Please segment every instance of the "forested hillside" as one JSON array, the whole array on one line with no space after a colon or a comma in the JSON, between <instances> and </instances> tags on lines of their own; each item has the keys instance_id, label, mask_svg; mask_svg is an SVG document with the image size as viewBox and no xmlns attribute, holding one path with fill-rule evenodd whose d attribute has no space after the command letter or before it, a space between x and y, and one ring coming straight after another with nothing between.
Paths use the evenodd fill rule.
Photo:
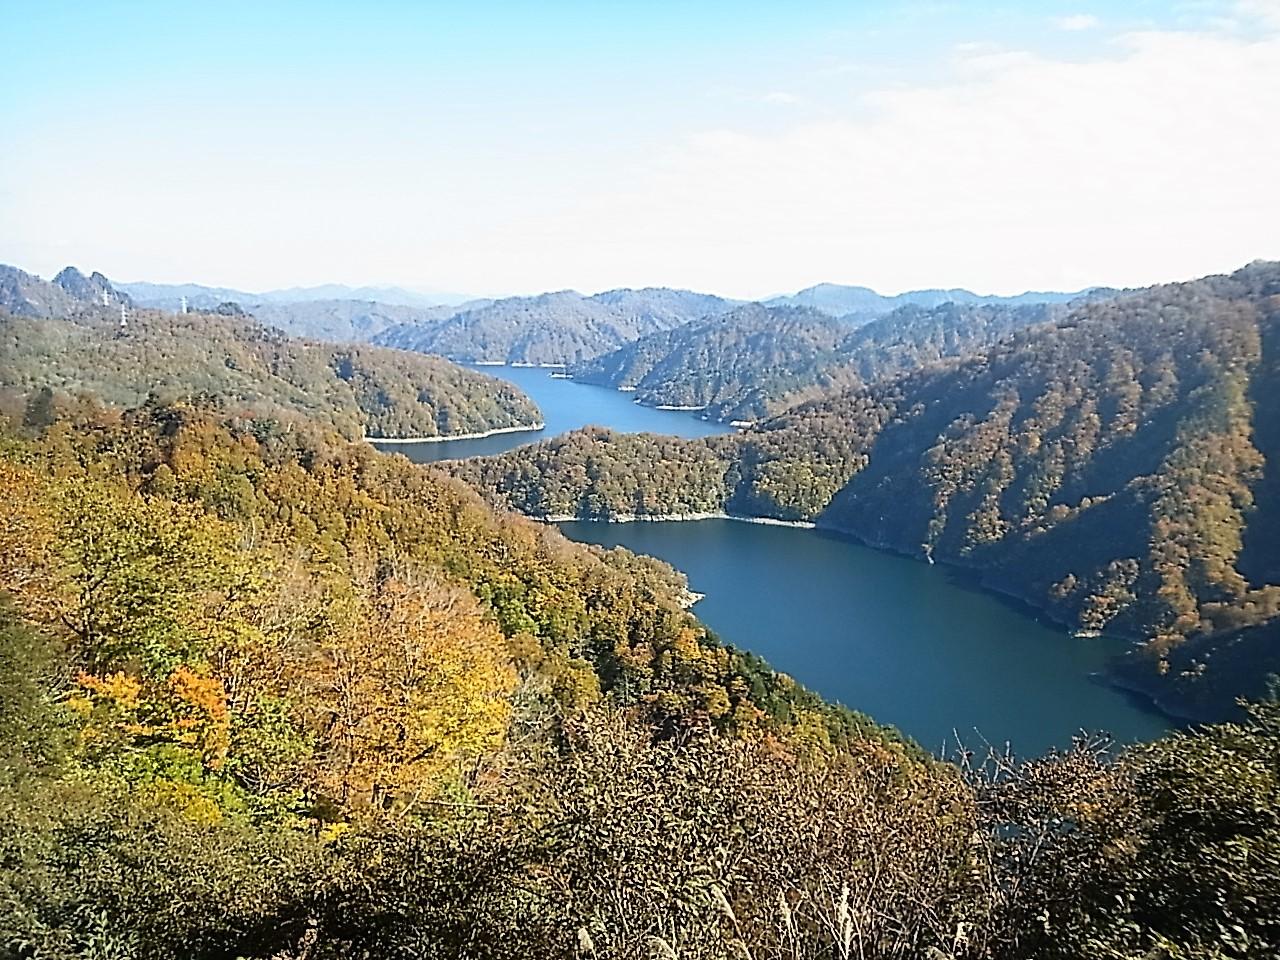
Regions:
<instances>
[{"instance_id":1,"label":"forested hillside","mask_svg":"<svg viewBox=\"0 0 1280 960\"><path fill-rule=\"evenodd\" d=\"M851 732L897 740L865 720L826 705L746 655L720 646L683 608L688 599L684 577L658 561L571 544L552 529L512 516L494 514L462 483L304 425L283 425L271 418L227 417L212 402L168 404L153 402L126 412L82 401L54 400L40 423L24 428L33 440L7 434L9 531L16 540L6 546L8 561L22 569L7 586L22 598L30 587L32 609L50 612L64 602L40 592L58 589L54 567L32 580L22 579L61 550L89 550L138 533L140 544L121 540L101 559L78 556L71 569L86 577L95 562L105 564L102 602L58 621L80 623L155 587L148 577L171 577L166 589L191 591L152 611L192 644L213 625L194 626L183 617L197 616L221 589L263 602L277 588L293 628L330 631L339 609L356 602L355 590L388 580L445 580L472 593L485 614L531 661L574 680L566 690L591 700L595 689L614 692L630 705L641 703L664 723L699 709L728 730L792 724L808 709L838 738ZM119 609L110 629L142 631L129 642L156 643L147 613ZM219 565L244 548L236 530L260 530L262 552L248 551L245 569ZM154 571L127 567L136 546L139 564L160 563ZM693 644L673 661L670 645ZM170 666L174 651L153 651ZM94 637L108 626L84 627ZM95 532L98 523L122 529Z\"/></svg>"},{"instance_id":2,"label":"forested hillside","mask_svg":"<svg viewBox=\"0 0 1280 960\"><path fill-rule=\"evenodd\" d=\"M540 364L563 364L599 355L647 334L729 309L732 304L718 297L679 290L649 288L637 290L621 289L586 297L573 291L504 299L473 309L465 309L435 325L410 324L393 327L373 338L379 344L447 356L456 360Z\"/></svg>"},{"instance_id":3,"label":"forested hillside","mask_svg":"<svg viewBox=\"0 0 1280 960\"><path fill-rule=\"evenodd\" d=\"M385 437L442 436L537 424L541 418L535 406L513 385L458 367L446 361L367 346L344 347L292 339L248 319L206 314L171 315L155 311L136 311L122 330L118 316L90 311L71 320L33 319L0 315L0 389L22 395L41 388L74 394L85 392L119 404L137 404L152 394L167 398L215 395L230 407L258 413L294 414L331 425L346 435Z\"/></svg>"},{"instance_id":4,"label":"forested hillside","mask_svg":"<svg viewBox=\"0 0 1280 960\"><path fill-rule=\"evenodd\" d=\"M1063 320L1016 333L979 357L944 362L911 375L796 408L738 436L686 441L595 433L570 436L496 458L458 465L457 472L501 501L531 514L597 516L718 511L816 521L880 546L973 568L987 585L1017 595L1080 630L1118 632L1146 642L1123 671L1125 681L1159 697L1171 709L1206 718L1230 714L1235 695L1260 696L1280 660L1270 623L1280 612L1275 498L1257 496L1275 484L1267 463L1280 458L1274 421L1280 315L1280 264L1257 263L1230 276L1156 288L1076 307Z\"/></svg>"},{"instance_id":5,"label":"forested hillside","mask_svg":"<svg viewBox=\"0 0 1280 960\"><path fill-rule=\"evenodd\" d=\"M634 392L641 403L704 409L709 418L724 421L750 422L777 414L798 404L905 373L949 357L979 352L1013 331L1054 316L1054 308L1045 304L1015 307L946 303L933 307L903 306L876 320L864 323L852 317L836 319L811 309L751 305L647 337L605 355L568 368L572 378Z\"/></svg>"},{"instance_id":6,"label":"forested hillside","mask_svg":"<svg viewBox=\"0 0 1280 960\"><path fill-rule=\"evenodd\" d=\"M932 763L867 720L822 703L752 658L720 645L682 607L682 579L658 562L571 544L552 529L489 511L471 491L435 472L316 431L179 404L120 410L60 401L42 428L0 429L0 828L0 952L30 958L327 960L401 957L720 958L738 953L782 958L947 956L956 960L1113 956L1257 957L1278 945L1276 709L1262 708L1244 725L1173 737L1114 757L1097 741L1033 763Z\"/></svg>"},{"instance_id":7,"label":"forested hillside","mask_svg":"<svg viewBox=\"0 0 1280 960\"><path fill-rule=\"evenodd\" d=\"M153 395L168 399L210 396L231 407L276 416L300 415L333 426L345 435L394 438L462 435L541 424L540 411L520 390L509 383L461 368L442 360L364 345L338 346L291 338L246 316L236 303L223 304L218 311L182 313L120 309L133 303L98 272L87 278L70 266L50 282L6 266L0 274L0 394L21 397L44 391L38 402L47 407L52 392L85 393L115 404L134 405Z\"/></svg>"},{"instance_id":8,"label":"forested hillside","mask_svg":"<svg viewBox=\"0 0 1280 960\"><path fill-rule=\"evenodd\" d=\"M825 373L834 364L840 342L853 327L811 309L769 308L751 303L716 316L641 338L612 352L569 367L567 372L576 380L634 392L638 402L656 406L673 406L703 409L710 418L724 421L757 419L808 388L829 390L845 383Z\"/></svg>"}]
</instances>

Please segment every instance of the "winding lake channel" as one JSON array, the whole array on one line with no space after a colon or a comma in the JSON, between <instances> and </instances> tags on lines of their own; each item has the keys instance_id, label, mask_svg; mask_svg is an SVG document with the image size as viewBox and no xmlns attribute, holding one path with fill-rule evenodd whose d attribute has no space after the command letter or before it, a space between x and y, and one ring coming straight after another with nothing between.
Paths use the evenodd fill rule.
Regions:
<instances>
[{"instance_id":1,"label":"winding lake channel","mask_svg":"<svg viewBox=\"0 0 1280 960\"><path fill-rule=\"evenodd\" d=\"M431 462L497 454L532 442L591 425L604 426L625 433L651 432L686 437L696 437L731 432L730 426L702 420L691 412L655 409L635 403L631 395L609 388L575 382L555 375L556 371L543 368L486 365L469 368L509 381L522 389L538 406L544 415L545 427L539 431L497 434L488 437L415 444L374 444L385 451L402 453L415 462Z\"/></svg>"},{"instance_id":2,"label":"winding lake channel","mask_svg":"<svg viewBox=\"0 0 1280 960\"><path fill-rule=\"evenodd\" d=\"M693 611L726 642L753 651L816 692L902 729L932 752L961 741L970 748L1009 743L1022 756L1065 746L1082 730L1107 731L1123 742L1152 739L1172 725L1141 702L1097 680L1108 658L1124 650L1124 642L1108 638L1077 638L1003 598L968 586L954 571L877 550L825 531L710 519L684 522L560 523L560 529L573 540L627 548L664 559L689 575L691 589L705 596ZM544 431L387 448L421 462L493 454L592 423L626 432L648 431L693 437L729 431L727 426L709 423L688 412L655 410L635 404L628 394L550 376L544 368L481 367L483 371L517 384L541 407L547 424Z\"/></svg>"}]
</instances>

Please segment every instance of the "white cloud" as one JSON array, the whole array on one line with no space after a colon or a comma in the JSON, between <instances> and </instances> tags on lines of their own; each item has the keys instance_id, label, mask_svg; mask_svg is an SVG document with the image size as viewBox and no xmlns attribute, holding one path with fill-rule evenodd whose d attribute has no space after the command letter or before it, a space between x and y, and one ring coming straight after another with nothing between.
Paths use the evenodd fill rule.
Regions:
<instances>
[{"instance_id":1,"label":"white cloud","mask_svg":"<svg viewBox=\"0 0 1280 960\"><path fill-rule=\"evenodd\" d=\"M1269 28L1280 29L1280 0L1238 0L1234 6L1235 14L1242 19L1259 23Z\"/></svg>"},{"instance_id":2,"label":"white cloud","mask_svg":"<svg viewBox=\"0 0 1280 960\"><path fill-rule=\"evenodd\" d=\"M1280 125L1269 122L1280 99L1280 40L1205 33L1155 32L1127 36L1112 59L1077 62L1020 54L937 86L869 93L856 117L794 126L778 134L713 129L686 141L657 164L627 172L625 189L595 199L555 229L564 236L598 234L600 223L627 223L626 235L576 250L600 270L626 265L613 275L686 283L748 295L820 280L870 283L889 289L955 283L992 291L1152 282L1236 267L1256 257L1280 258L1280 192L1273 188L1280 161Z\"/></svg>"},{"instance_id":3,"label":"white cloud","mask_svg":"<svg viewBox=\"0 0 1280 960\"><path fill-rule=\"evenodd\" d=\"M1273 187L1280 164L1280 29L1280 0L1257 0L1231 29L1149 32L1109 41L1088 61L977 44L930 62L928 79L887 87L875 58L838 65L851 71L804 86L805 73L779 74L758 89L804 99L802 109L752 109L759 98L735 93L718 126L686 137L701 112L632 127L620 106L574 141L487 111L467 136L442 136L429 117L374 110L355 98L333 112L282 120L267 101L236 139L159 135L153 119L100 111L90 118L51 111L29 145L0 157L1 259L48 274L70 261L112 275L215 282L252 289L300 283L394 281L492 293L666 283L752 297L824 280L865 283L887 290L952 284L991 292L1153 282L1229 269L1258 257L1280 259L1280 192ZM1219 0L1214 9L1244 14L1233 0ZM201 114L209 129L229 125ZM755 74L731 89L750 90Z\"/></svg>"},{"instance_id":4,"label":"white cloud","mask_svg":"<svg viewBox=\"0 0 1280 960\"><path fill-rule=\"evenodd\" d=\"M1099 18L1090 14L1075 14L1056 18L1053 23L1058 29L1066 31L1084 31L1097 28L1100 24Z\"/></svg>"},{"instance_id":5,"label":"white cloud","mask_svg":"<svg viewBox=\"0 0 1280 960\"><path fill-rule=\"evenodd\" d=\"M1027 51L993 48L986 50L959 54L954 60L955 66L965 74L998 73L1004 72L1024 64L1034 63L1037 59L1036 55Z\"/></svg>"},{"instance_id":6,"label":"white cloud","mask_svg":"<svg viewBox=\"0 0 1280 960\"><path fill-rule=\"evenodd\" d=\"M775 105L796 105L802 102L800 98L792 94L782 91L771 91L760 98L763 103Z\"/></svg>"}]
</instances>

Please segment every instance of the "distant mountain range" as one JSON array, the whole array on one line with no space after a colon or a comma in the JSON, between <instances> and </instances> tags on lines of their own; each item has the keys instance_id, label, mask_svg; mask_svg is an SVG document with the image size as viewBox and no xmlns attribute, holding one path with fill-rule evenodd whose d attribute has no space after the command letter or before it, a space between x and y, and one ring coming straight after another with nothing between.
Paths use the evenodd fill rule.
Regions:
<instances>
[{"instance_id":1,"label":"distant mountain range","mask_svg":"<svg viewBox=\"0 0 1280 960\"><path fill-rule=\"evenodd\" d=\"M118 286L141 305L176 311L185 296L190 309L212 309L225 302L235 302L252 315L291 334L341 341L364 341L472 362L567 364L586 362L642 338L695 321L718 317L744 302L689 290L663 288L617 289L589 296L570 290L499 299L457 302L442 294L436 298L400 288L328 286L284 289L258 293L194 284L126 283ZM963 289L931 289L886 296L866 287L822 283L792 295L768 299L765 306L807 308L825 316L846 318L850 325L867 322L907 305L930 309L945 303L1014 305L1069 302L1081 293L1031 292L1010 297L982 296Z\"/></svg>"},{"instance_id":2,"label":"distant mountain range","mask_svg":"<svg viewBox=\"0 0 1280 960\"><path fill-rule=\"evenodd\" d=\"M670 329L703 317L716 315L732 308L734 302L710 295L664 288L618 289L588 297L574 291L562 291L531 297L509 298L464 310L437 324L406 324L388 329L374 337L374 342L387 346L439 354L464 361L551 364L561 364L594 357L651 333Z\"/></svg>"},{"instance_id":3,"label":"distant mountain range","mask_svg":"<svg viewBox=\"0 0 1280 960\"><path fill-rule=\"evenodd\" d=\"M292 335L341 342L366 342L472 362L578 365L582 378L607 383L607 377L582 365L638 341L698 321L710 321L743 306L744 302L687 290L663 288L617 289L589 296L570 290L494 300L455 301L445 294L431 295L396 287L330 285L279 289L260 293L198 284L121 283L113 286L99 272L88 276L68 267L46 289L38 278L15 268L3 266L0 270L0 306L18 315L55 316L70 310L76 298L84 300L106 295L110 301L178 312L184 299L189 310L210 311L232 302L262 322ZM862 286L820 284L791 295L772 298L763 305L811 310L810 325L823 317L840 318L846 331L908 306L931 310L944 304L1009 306L1064 303L1080 297L1081 293L1031 292L1009 297L982 296L963 289L931 289L886 296ZM775 402L754 403L757 412L777 410ZM821 359L792 357L790 362L812 365ZM774 381L782 385L790 374L784 371ZM725 398L725 416L735 406ZM725 332L722 325L715 330L722 340Z\"/></svg>"},{"instance_id":4,"label":"distant mountain range","mask_svg":"<svg viewBox=\"0 0 1280 960\"><path fill-rule=\"evenodd\" d=\"M888 297L866 287L823 283L802 290L795 294L775 297L764 301L768 306L785 306L808 307L833 316L857 315L867 317L885 314L905 305L932 308L946 303L969 304L995 304L1018 305L1041 303L1065 303L1094 292L1095 288L1074 292L1027 292L1009 297L980 295L965 289L928 289L912 291Z\"/></svg>"},{"instance_id":5,"label":"distant mountain range","mask_svg":"<svg viewBox=\"0 0 1280 960\"><path fill-rule=\"evenodd\" d=\"M140 304L165 309L176 309L182 297L187 297L189 306L198 308L213 307L223 302L236 302L242 305L272 303L276 304L344 300L414 307L460 306L476 299L454 293L418 292L399 287L351 286L331 284L310 287L296 287L258 292L190 283L182 284L164 284L145 282L116 283L117 288L129 294Z\"/></svg>"},{"instance_id":6,"label":"distant mountain range","mask_svg":"<svg viewBox=\"0 0 1280 960\"><path fill-rule=\"evenodd\" d=\"M227 288L188 284L125 283L118 285L140 305L175 312L180 309L184 297L191 310L213 310L226 303L235 303L261 321L293 335L342 342L368 342L377 334L391 326L431 324L446 319L462 309L486 304L490 301L470 301L463 304L434 302L427 296L398 288L327 286L280 290L257 293Z\"/></svg>"},{"instance_id":7,"label":"distant mountain range","mask_svg":"<svg viewBox=\"0 0 1280 960\"><path fill-rule=\"evenodd\" d=\"M709 417L725 420L758 420L805 401L927 363L981 349L1012 330L1045 317L1044 309L1083 295L1062 293L1027 293L1011 297L981 296L966 290L922 290L886 297L866 287L822 284L760 304L748 304L708 294L668 288L616 289L589 296L571 290L450 305L398 302L423 298L401 288L326 286L255 293L196 284L131 283L113 287L103 275L67 268L49 284L16 268L0 269L0 306L22 316L63 316L78 302L123 301L176 313L184 302L193 311L227 310L232 302L263 323L292 335L338 342L369 343L470 362L566 365L576 379L635 391L638 401L656 405L703 408Z\"/></svg>"}]
</instances>

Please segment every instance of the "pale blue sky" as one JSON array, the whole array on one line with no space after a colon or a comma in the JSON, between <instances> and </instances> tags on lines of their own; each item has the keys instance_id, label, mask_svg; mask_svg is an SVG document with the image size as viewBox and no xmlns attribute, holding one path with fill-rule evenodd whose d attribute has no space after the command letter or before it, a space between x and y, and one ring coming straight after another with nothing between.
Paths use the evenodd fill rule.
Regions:
<instances>
[{"instance_id":1,"label":"pale blue sky","mask_svg":"<svg viewBox=\"0 0 1280 960\"><path fill-rule=\"evenodd\" d=\"M8 35L0 120L11 133L0 163L0 259L48 275L68 262L118 278L201 282L254 289L326 282L386 283L487 294L661 283L755 297L826 280L895 289L952 284L993 291L1153 282L1230 268L1254 257L1280 257L1276 103L1280 101L1280 0L1167 3L934 2L784 3L67 3L0 0Z\"/></svg>"}]
</instances>

